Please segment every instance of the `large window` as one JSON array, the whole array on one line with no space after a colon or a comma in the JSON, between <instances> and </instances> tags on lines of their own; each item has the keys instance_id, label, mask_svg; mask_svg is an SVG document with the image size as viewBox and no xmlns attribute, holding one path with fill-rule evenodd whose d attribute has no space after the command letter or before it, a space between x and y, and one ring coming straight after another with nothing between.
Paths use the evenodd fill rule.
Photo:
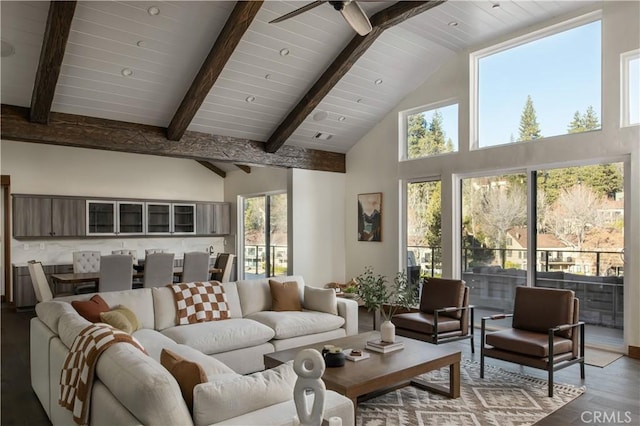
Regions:
<instances>
[{"instance_id":1,"label":"large window","mask_svg":"<svg viewBox=\"0 0 640 426\"><path fill-rule=\"evenodd\" d=\"M406 189L407 264L407 274L412 282L416 282L419 277L430 276L441 276L442 272L441 259L441 235L442 231L441 222L441 181L424 181L408 182Z\"/></svg>"},{"instance_id":2,"label":"large window","mask_svg":"<svg viewBox=\"0 0 640 426\"><path fill-rule=\"evenodd\" d=\"M436 106L423 107L400 113L400 124L401 134L399 139L404 149L402 159L413 159L458 151L458 104L444 104Z\"/></svg>"},{"instance_id":3,"label":"large window","mask_svg":"<svg viewBox=\"0 0 640 426\"><path fill-rule=\"evenodd\" d=\"M546 137L601 129L601 20L595 20L598 16L591 15L583 18L484 50L472 55L472 67L476 76L474 123L473 148L482 148L497 145L535 140Z\"/></svg>"}]
</instances>

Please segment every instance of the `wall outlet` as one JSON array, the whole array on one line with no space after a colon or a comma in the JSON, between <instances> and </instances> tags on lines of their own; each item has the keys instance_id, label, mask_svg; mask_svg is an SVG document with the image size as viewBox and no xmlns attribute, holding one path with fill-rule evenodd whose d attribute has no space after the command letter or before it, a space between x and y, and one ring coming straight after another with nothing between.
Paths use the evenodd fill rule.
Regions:
<instances>
[{"instance_id":1,"label":"wall outlet","mask_svg":"<svg viewBox=\"0 0 640 426\"><path fill-rule=\"evenodd\" d=\"M121 242L121 247L124 248L126 247L126 242L124 241Z\"/></svg>"},{"instance_id":2,"label":"wall outlet","mask_svg":"<svg viewBox=\"0 0 640 426\"><path fill-rule=\"evenodd\" d=\"M25 243L23 245L23 250L28 251L29 249L29 244Z\"/></svg>"},{"instance_id":3,"label":"wall outlet","mask_svg":"<svg viewBox=\"0 0 640 426\"><path fill-rule=\"evenodd\" d=\"M43 242L41 242L39 246L40 248L40 250L45 250L45 243Z\"/></svg>"}]
</instances>

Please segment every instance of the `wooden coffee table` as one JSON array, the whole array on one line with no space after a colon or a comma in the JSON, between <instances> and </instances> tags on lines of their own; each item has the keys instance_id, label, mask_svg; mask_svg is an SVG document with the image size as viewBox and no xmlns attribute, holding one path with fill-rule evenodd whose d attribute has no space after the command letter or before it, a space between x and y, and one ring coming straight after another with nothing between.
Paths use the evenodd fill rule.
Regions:
<instances>
[{"instance_id":1,"label":"wooden coffee table","mask_svg":"<svg viewBox=\"0 0 640 426\"><path fill-rule=\"evenodd\" d=\"M370 358L355 362L346 360L344 367L326 368L322 378L327 389L335 391L351 399L356 410L359 396L361 401L382 393L382 391L394 389L409 384L453 398L460 397L460 369L461 351L408 338L397 336L395 340L404 342L404 349L385 354L369 351ZM371 332L271 353L263 355L266 368L272 368L293 359L299 351L305 348L313 348L321 351L325 344L332 344L343 348L364 349L367 340L379 339L379 332ZM425 382L416 378L416 376L449 366L449 388Z\"/></svg>"}]
</instances>

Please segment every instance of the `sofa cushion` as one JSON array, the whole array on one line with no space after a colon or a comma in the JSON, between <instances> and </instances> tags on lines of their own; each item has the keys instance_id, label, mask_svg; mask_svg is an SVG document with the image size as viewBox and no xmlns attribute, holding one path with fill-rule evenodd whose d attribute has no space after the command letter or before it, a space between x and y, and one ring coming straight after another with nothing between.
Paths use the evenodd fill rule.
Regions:
<instances>
[{"instance_id":1,"label":"sofa cushion","mask_svg":"<svg viewBox=\"0 0 640 426\"><path fill-rule=\"evenodd\" d=\"M100 295L96 294L86 301L75 300L71 302L72 307L84 318L93 323L100 322L100 313L109 311L110 310L109 306Z\"/></svg>"},{"instance_id":2,"label":"sofa cushion","mask_svg":"<svg viewBox=\"0 0 640 426\"><path fill-rule=\"evenodd\" d=\"M304 307L309 310L323 312L335 315L338 315L336 294L334 289L330 289L316 288L308 286L304 286Z\"/></svg>"},{"instance_id":3,"label":"sofa cushion","mask_svg":"<svg viewBox=\"0 0 640 426\"><path fill-rule=\"evenodd\" d=\"M160 362L174 377L178 383L185 401L190 411L193 411L193 390L196 385L207 382L207 376L203 369L198 363L191 361L185 359L167 349L163 349L161 353Z\"/></svg>"},{"instance_id":4,"label":"sofa cushion","mask_svg":"<svg viewBox=\"0 0 640 426\"><path fill-rule=\"evenodd\" d=\"M76 311L62 314L59 321L58 329L59 336L61 340L67 348L71 348L75 339L83 329L92 324L92 323L84 318L78 313Z\"/></svg>"},{"instance_id":5,"label":"sofa cushion","mask_svg":"<svg viewBox=\"0 0 640 426\"><path fill-rule=\"evenodd\" d=\"M192 424L191 414L183 398L179 387L175 379L161 364L131 345L114 344L103 352L96 366L96 372L97 376L121 403L136 417L138 424L149 425L187 425Z\"/></svg>"},{"instance_id":6,"label":"sofa cushion","mask_svg":"<svg viewBox=\"0 0 640 426\"><path fill-rule=\"evenodd\" d=\"M147 328L154 328L154 307L151 288L144 288L142 289L128 290L98 293L109 307L115 307L119 305L125 306L135 313L142 327ZM65 301L70 303L74 300L88 300L93 296L90 294L83 294L57 298L54 300Z\"/></svg>"},{"instance_id":7,"label":"sofa cushion","mask_svg":"<svg viewBox=\"0 0 640 426\"><path fill-rule=\"evenodd\" d=\"M271 310L271 295L267 279L254 279L252 280L240 280L236 282L243 316L245 317L255 312ZM304 279L300 276L279 276L269 278L277 282L294 281L298 283L300 294L302 300L302 290L304 287Z\"/></svg>"},{"instance_id":8,"label":"sofa cushion","mask_svg":"<svg viewBox=\"0 0 640 426\"><path fill-rule=\"evenodd\" d=\"M172 290L168 287L157 287L151 289L153 297L153 307L155 314L155 323L153 328L160 331L177 325L177 310ZM237 287L235 282L229 282L227 283L222 283L226 295L229 308L229 318L242 318L242 312Z\"/></svg>"},{"instance_id":9,"label":"sofa cushion","mask_svg":"<svg viewBox=\"0 0 640 426\"><path fill-rule=\"evenodd\" d=\"M194 403L193 418L195 425L208 425L289 400L293 398L293 390L297 377L293 369L293 362L291 361L276 368L226 381L204 383L196 386L194 390ZM237 395L242 395L241 399Z\"/></svg>"},{"instance_id":10,"label":"sofa cushion","mask_svg":"<svg viewBox=\"0 0 640 426\"><path fill-rule=\"evenodd\" d=\"M143 345L149 356L160 363L160 357L163 349L168 349L185 359L198 363L204 370L207 376L220 375L238 375L233 370L222 362L197 350L185 345L177 343L168 337L157 331L148 329L140 329L132 335Z\"/></svg>"},{"instance_id":11,"label":"sofa cushion","mask_svg":"<svg viewBox=\"0 0 640 426\"><path fill-rule=\"evenodd\" d=\"M273 280L269 280L269 285L273 311L301 311L302 307L297 282L294 281L281 283Z\"/></svg>"},{"instance_id":12,"label":"sofa cushion","mask_svg":"<svg viewBox=\"0 0 640 426\"><path fill-rule=\"evenodd\" d=\"M508 329L502 331L486 334L486 343L491 346L503 350L540 358L549 356L549 343L548 334L516 329ZM553 342L554 354L560 354L572 351L572 341L566 338L555 336Z\"/></svg>"},{"instance_id":13,"label":"sofa cushion","mask_svg":"<svg viewBox=\"0 0 640 426\"><path fill-rule=\"evenodd\" d=\"M178 324L183 325L216 320L223 320L228 318L228 306L224 289L217 280L210 282L200 282L182 283L169 286L174 293L174 299L176 304Z\"/></svg>"},{"instance_id":14,"label":"sofa cushion","mask_svg":"<svg viewBox=\"0 0 640 426\"><path fill-rule=\"evenodd\" d=\"M290 312L263 311L252 314L246 317L267 326L275 332L275 339L285 339L300 336L324 332L340 328L346 322L342 317L321 312L312 311Z\"/></svg>"},{"instance_id":15,"label":"sofa cushion","mask_svg":"<svg viewBox=\"0 0 640 426\"><path fill-rule=\"evenodd\" d=\"M56 334L58 334L58 323L63 313L76 312L69 302L55 301L49 301L36 304L35 310L39 319Z\"/></svg>"},{"instance_id":16,"label":"sofa cushion","mask_svg":"<svg viewBox=\"0 0 640 426\"><path fill-rule=\"evenodd\" d=\"M267 342L273 338L275 334L272 329L258 322L247 319L227 319L229 320L200 323L173 327L163 330L162 333L176 342L189 346L207 355L237 349L259 345Z\"/></svg>"}]
</instances>

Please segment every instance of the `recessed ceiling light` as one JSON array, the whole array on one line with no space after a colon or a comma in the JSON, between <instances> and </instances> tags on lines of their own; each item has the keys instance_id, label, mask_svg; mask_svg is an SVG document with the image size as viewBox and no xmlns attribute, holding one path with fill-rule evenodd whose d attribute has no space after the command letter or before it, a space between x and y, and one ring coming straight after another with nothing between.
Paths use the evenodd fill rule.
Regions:
<instances>
[{"instance_id":1,"label":"recessed ceiling light","mask_svg":"<svg viewBox=\"0 0 640 426\"><path fill-rule=\"evenodd\" d=\"M493 10L494 9L500 8L500 4L498 3L494 3L492 6Z\"/></svg>"},{"instance_id":2,"label":"recessed ceiling light","mask_svg":"<svg viewBox=\"0 0 640 426\"><path fill-rule=\"evenodd\" d=\"M345 116L341 116L338 118L338 122L339 121L341 122L346 120L346 117Z\"/></svg>"},{"instance_id":3,"label":"recessed ceiling light","mask_svg":"<svg viewBox=\"0 0 640 426\"><path fill-rule=\"evenodd\" d=\"M244 100L249 103L250 103L254 102L256 98L254 97L256 96L251 95L249 96Z\"/></svg>"},{"instance_id":4,"label":"recessed ceiling light","mask_svg":"<svg viewBox=\"0 0 640 426\"><path fill-rule=\"evenodd\" d=\"M146 47L146 42L144 40L140 40L136 43L138 47Z\"/></svg>"},{"instance_id":5,"label":"recessed ceiling light","mask_svg":"<svg viewBox=\"0 0 640 426\"><path fill-rule=\"evenodd\" d=\"M126 77L129 77L133 75L133 71L129 68L124 68L121 70L121 74Z\"/></svg>"},{"instance_id":6,"label":"recessed ceiling light","mask_svg":"<svg viewBox=\"0 0 640 426\"><path fill-rule=\"evenodd\" d=\"M156 16L160 14L160 10L159 8L155 6L152 6L147 9L148 14L152 16Z\"/></svg>"},{"instance_id":7,"label":"recessed ceiling light","mask_svg":"<svg viewBox=\"0 0 640 426\"><path fill-rule=\"evenodd\" d=\"M267 80L271 79L271 74L267 74L263 77Z\"/></svg>"},{"instance_id":8,"label":"recessed ceiling light","mask_svg":"<svg viewBox=\"0 0 640 426\"><path fill-rule=\"evenodd\" d=\"M315 139L328 140L332 138L333 136L334 135L322 132L319 132L314 135L314 137Z\"/></svg>"},{"instance_id":9,"label":"recessed ceiling light","mask_svg":"<svg viewBox=\"0 0 640 426\"><path fill-rule=\"evenodd\" d=\"M312 117L314 121L320 121L324 120L328 117L328 113L325 111L317 111Z\"/></svg>"},{"instance_id":10,"label":"recessed ceiling light","mask_svg":"<svg viewBox=\"0 0 640 426\"><path fill-rule=\"evenodd\" d=\"M279 53L280 53L280 55L284 57L285 56L289 55L290 51L290 50L286 48L282 48L284 49L281 49Z\"/></svg>"},{"instance_id":11,"label":"recessed ceiling light","mask_svg":"<svg viewBox=\"0 0 640 426\"><path fill-rule=\"evenodd\" d=\"M363 101L363 99L359 98L356 100L356 103L362 103Z\"/></svg>"},{"instance_id":12,"label":"recessed ceiling light","mask_svg":"<svg viewBox=\"0 0 640 426\"><path fill-rule=\"evenodd\" d=\"M374 83L376 85L381 85L383 82L383 80L379 78L375 80Z\"/></svg>"},{"instance_id":13,"label":"recessed ceiling light","mask_svg":"<svg viewBox=\"0 0 640 426\"><path fill-rule=\"evenodd\" d=\"M449 26L454 27L458 26L458 22L454 21L452 21L448 23Z\"/></svg>"},{"instance_id":14,"label":"recessed ceiling light","mask_svg":"<svg viewBox=\"0 0 640 426\"><path fill-rule=\"evenodd\" d=\"M9 43L4 40L1 40L0 46L1 44L0 56L3 57L7 57L12 55L15 53L15 49L13 45Z\"/></svg>"}]
</instances>

